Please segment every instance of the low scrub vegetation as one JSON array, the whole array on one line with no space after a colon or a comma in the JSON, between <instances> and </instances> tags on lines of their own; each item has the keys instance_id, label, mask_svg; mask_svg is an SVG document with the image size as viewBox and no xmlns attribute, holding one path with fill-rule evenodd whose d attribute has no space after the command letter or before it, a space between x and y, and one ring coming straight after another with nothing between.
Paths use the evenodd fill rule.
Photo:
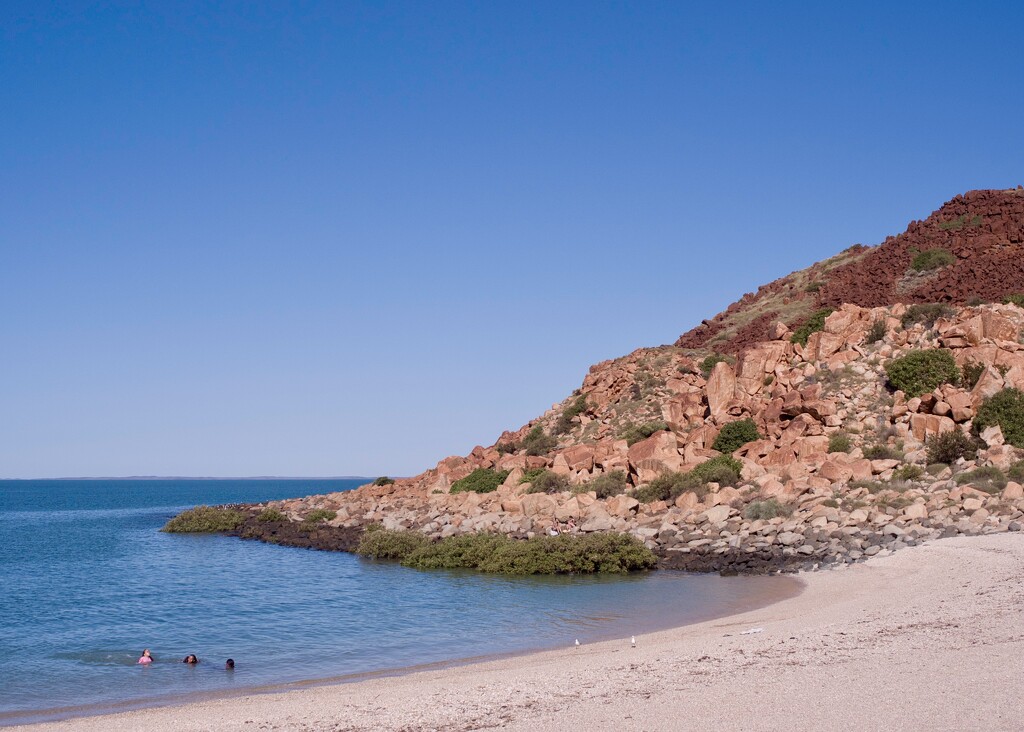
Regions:
<instances>
[{"instance_id":1,"label":"low scrub vegetation","mask_svg":"<svg viewBox=\"0 0 1024 732\"><path fill-rule=\"evenodd\" d=\"M468 475L452 484L450 493L470 492L483 493L493 492L505 481L510 471L498 471L488 468L478 468Z\"/></svg>"},{"instance_id":2,"label":"low scrub vegetation","mask_svg":"<svg viewBox=\"0 0 1024 732\"><path fill-rule=\"evenodd\" d=\"M706 485L713 482L723 486L734 486L739 482L742 463L728 455L721 455L705 462L686 473L676 472L663 473L647 484L636 489L632 494L639 502L648 503L659 500L673 500L683 493L692 491L701 497L706 494Z\"/></svg>"},{"instance_id":3,"label":"low scrub vegetation","mask_svg":"<svg viewBox=\"0 0 1024 732\"><path fill-rule=\"evenodd\" d=\"M882 340L886 336L887 332L886 320L883 318L879 318L874 321L867 332L865 339L866 344L872 344Z\"/></svg>"},{"instance_id":4,"label":"low scrub vegetation","mask_svg":"<svg viewBox=\"0 0 1024 732\"><path fill-rule=\"evenodd\" d=\"M1007 475L1009 479L1019 483L1024 483L1024 460L1020 460L1011 465L1007 472Z\"/></svg>"},{"instance_id":5,"label":"low scrub vegetation","mask_svg":"<svg viewBox=\"0 0 1024 732\"><path fill-rule=\"evenodd\" d=\"M924 469L917 465L906 464L898 467L894 470L892 477L893 481L912 481L920 479L924 474Z\"/></svg>"},{"instance_id":6,"label":"low scrub vegetation","mask_svg":"<svg viewBox=\"0 0 1024 732\"><path fill-rule=\"evenodd\" d=\"M788 516L792 513L791 509L773 498L768 500L756 501L749 504L745 509L743 513L744 517L749 520L769 520L778 517L784 517Z\"/></svg>"},{"instance_id":7,"label":"low scrub vegetation","mask_svg":"<svg viewBox=\"0 0 1024 732\"><path fill-rule=\"evenodd\" d=\"M726 454L730 454L749 442L761 439L761 435L752 419L747 418L742 420L734 421L723 426L713 443L712 449Z\"/></svg>"},{"instance_id":8,"label":"low scrub vegetation","mask_svg":"<svg viewBox=\"0 0 1024 732\"><path fill-rule=\"evenodd\" d=\"M902 460L903 456L902 452L894 448L887 445L872 445L863 450L864 457L870 460Z\"/></svg>"},{"instance_id":9,"label":"low scrub vegetation","mask_svg":"<svg viewBox=\"0 0 1024 732\"><path fill-rule=\"evenodd\" d=\"M536 424L531 430L523 441L521 447L526 450L527 455L534 456L540 456L548 454L557 444L557 440L545 432L542 426Z\"/></svg>"},{"instance_id":10,"label":"low scrub vegetation","mask_svg":"<svg viewBox=\"0 0 1024 732\"><path fill-rule=\"evenodd\" d=\"M791 338L791 342L801 345L806 345L810 335L823 330L826 318L835 311L830 308L825 308L817 311L804 323L793 331Z\"/></svg>"},{"instance_id":11,"label":"low scrub vegetation","mask_svg":"<svg viewBox=\"0 0 1024 732\"><path fill-rule=\"evenodd\" d=\"M852 448L852 444L848 435L843 432L836 432L829 437L828 448L828 453L849 453Z\"/></svg>"},{"instance_id":12,"label":"low scrub vegetation","mask_svg":"<svg viewBox=\"0 0 1024 732\"><path fill-rule=\"evenodd\" d=\"M434 541L417 532L380 530L364 535L356 552L367 557L400 560L403 565L420 569L474 569L479 571L518 575L545 574L622 573L655 567L656 559L652 552L634 537L625 534L601 533L578 535L540 536L525 540L516 540L501 534L483 533L460 535Z\"/></svg>"},{"instance_id":13,"label":"low scrub vegetation","mask_svg":"<svg viewBox=\"0 0 1024 732\"><path fill-rule=\"evenodd\" d=\"M569 490L569 482L567 477L542 468L540 473L533 476L529 482L530 486L526 492L530 494L541 493L553 494Z\"/></svg>"},{"instance_id":14,"label":"low scrub vegetation","mask_svg":"<svg viewBox=\"0 0 1024 732\"><path fill-rule=\"evenodd\" d=\"M387 476L382 476L374 479L373 485L378 486L383 486L393 484L395 483L394 479Z\"/></svg>"},{"instance_id":15,"label":"low scrub vegetation","mask_svg":"<svg viewBox=\"0 0 1024 732\"><path fill-rule=\"evenodd\" d=\"M915 350L902 357L890 361L885 367L889 383L894 389L903 391L907 397L917 397L932 391L942 384L958 384L960 379L960 372L949 350L933 349L931 350Z\"/></svg>"},{"instance_id":16,"label":"low scrub vegetation","mask_svg":"<svg viewBox=\"0 0 1024 732\"><path fill-rule=\"evenodd\" d=\"M962 373L961 384L964 388L971 389L976 385L985 371L985 365L974 361L966 361L962 368Z\"/></svg>"},{"instance_id":17,"label":"low scrub vegetation","mask_svg":"<svg viewBox=\"0 0 1024 732\"><path fill-rule=\"evenodd\" d=\"M257 521L266 523L275 522L282 522L287 520L287 518L283 513L276 509L272 508L264 508L257 516Z\"/></svg>"},{"instance_id":18,"label":"low scrub vegetation","mask_svg":"<svg viewBox=\"0 0 1024 732\"><path fill-rule=\"evenodd\" d=\"M912 305L906 310L901 319L901 324L904 328L908 328L916 324L922 324L927 328L931 328L939 318L947 318L952 317L955 313L954 308L944 303L932 303L928 304L916 304Z\"/></svg>"},{"instance_id":19,"label":"low scrub vegetation","mask_svg":"<svg viewBox=\"0 0 1024 732\"><path fill-rule=\"evenodd\" d=\"M946 249L938 248L919 252L914 255L910 266L913 271L920 272L931 271L953 264L956 260L955 256Z\"/></svg>"},{"instance_id":20,"label":"low scrub vegetation","mask_svg":"<svg viewBox=\"0 0 1024 732\"><path fill-rule=\"evenodd\" d=\"M624 493L629 486L625 473L620 470L615 470L601 475L587 483L577 487L583 491L593 491L600 500Z\"/></svg>"},{"instance_id":21,"label":"low scrub vegetation","mask_svg":"<svg viewBox=\"0 0 1024 732\"><path fill-rule=\"evenodd\" d=\"M1012 304L1024 308L1024 293L1010 294L1003 298L1003 304Z\"/></svg>"},{"instance_id":22,"label":"low scrub vegetation","mask_svg":"<svg viewBox=\"0 0 1024 732\"><path fill-rule=\"evenodd\" d=\"M564 409L554 428L555 434L563 434L571 431L573 424L573 420L580 415L587 411L588 407L586 397L581 394L568 406Z\"/></svg>"},{"instance_id":23,"label":"low scrub vegetation","mask_svg":"<svg viewBox=\"0 0 1024 732\"><path fill-rule=\"evenodd\" d=\"M323 521L329 521L334 519L337 515L336 511L325 509L315 509L308 514L304 519L305 523L310 525L319 523Z\"/></svg>"},{"instance_id":24,"label":"low scrub vegetation","mask_svg":"<svg viewBox=\"0 0 1024 732\"><path fill-rule=\"evenodd\" d=\"M966 214L963 214L949 221L938 223L938 229L946 231L958 231L967 228L974 228L980 226L984 219L979 215L975 215L970 217Z\"/></svg>"},{"instance_id":25,"label":"low scrub vegetation","mask_svg":"<svg viewBox=\"0 0 1024 732\"><path fill-rule=\"evenodd\" d=\"M982 466L966 472L958 474L955 478L956 483L960 485L971 484L977 489L990 494L997 494L1008 484L1008 477L995 466Z\"/></svg>"},{"instance_id":26,"label":"low scrub vegetation","mask_svg":"<svg viewBox=\"0 0 1024 732\"><path fill-rule=\"evenodd\" d=\"M170 533L216 533L232 531L240 527L245 520L247 514L230 508L218 506L198 506L180 513L170 520L161 530Z\"/></svg>"},{"instance_id":27,"label":"low scrub vegetation","mask_svg":"<svg viewBox=\"0 0 1024 732\"><path fill-rule=\"evenodd\" d=\"M718 363L723 362L732 363L732 359L724 354L712 353L701 361L700 368L702 374L706 379Z\"/></svg>"},{"instance_id":28,"label":"low scrub vegetation","mask_svg":"<svg viewBox=\"0 0 1024 732\"><path fill-rule=\"evenodd\" d=\"M1006 442L1018 448L1024 448L1024 393L1015 388L1007 388L984 400L973 423L975 430L979 432L990 426L999 426Z\"/></svg>"},{"instance_id":29,"label":"low scrub vegetation","mask_svg":"<svg viewBox=\"0 0 1024 732\"><path fill-rule=\"evenodd\" d=\"M925 444L928 464L941 463L951 465L961 458L971 460L976 456L978 446L975 441L958 429L927 437Z\"/></svg>"},{"instance_id":30,"label":"low scrub vegetation","mask_svg":"<svg viewBox=\"0 0 1024 732\"><path fill-rule=\"evenodd\" d=\"M632 446L634 444L650 437L657 432L661 431L665 431L669 429L668 424L661 420L643 423L638 425L632 424L625 427L620 433L620 438L626 440L628 445Z\"/></svg>"}]
</instances>

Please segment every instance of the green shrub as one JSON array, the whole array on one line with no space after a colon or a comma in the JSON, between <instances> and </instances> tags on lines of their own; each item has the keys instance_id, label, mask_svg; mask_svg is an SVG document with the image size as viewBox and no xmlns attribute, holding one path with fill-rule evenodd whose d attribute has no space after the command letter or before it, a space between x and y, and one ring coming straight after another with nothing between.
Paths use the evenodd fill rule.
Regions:
<instances>
[{"instance_id":1,"label":"green shrub","mask_svg":"<svg viewBox=\"0 0 1024 732\"><path fill-rule=\"evenodd\" d=\"M985 365L972 361L967 361L962 368L962 374L961 385L968 389L972 389L979 381L986 368Z\"/></svg>"},{"instance_id":2,"label":"green shrub","mask_svg":"<svg viewBox=\"0 0 1024 732\"><path fill-rule=\"evenodd\" d=\"M557 445L557 441L554 437L547 435L541 425L536 425L528 434L523 441L522 446L526 451L527 455L534 456L546 455Z\"/></svg>"},{"instance_id":3,"label":"green shrub","mask_svg":"<svg viewBox=\"0 0 1024 732\"><path fill-rule=\"evenodd\" d=\"M630 446L640 441L648 438L657 432L669 430L669 426L663 421L653 421L637 425L630 424L623 429L620 433L620 438L625 439Z\"/></svg>"},{"instance_id":4,"label":"green shrub","mask_svg":"<svg viewBox=\"0 0 1024 732\"><path fill-rule=\"evenodd\" d=\"M726 454L730 454L749 442L761 439L761 435L752 419L747 418L742 420L735 421L724 425L714 441L712 449Z\"/></svg>"},{"instance_id":5,"label":"green shrub","mask_svg":"<svg viewBox=\"0 0 1024 732\"><path fill-rule=\"evenodd\" d=\"M958 231L964 228L974 228L980 226L984 219L979 215L975 215L969 219L966 213L953 219L945 222L938 223L938 229L946 231Z\"/></svg>"},{"instance_id":6,"label":"green shrub","mask_svg":"<svg viewBox=\"0 0 1024 732\"><path fill-rule=\"evenodd\" d=\"M394 479L387 476L382 476L377 478L372 484L376 486L381 486L390 485L395 483Z\"/></svg>"},{"instance_id":7,"label":"green shrub","mask_svg":"<svg viewBox=\"0 0 1024 732\"><path fill-rule=\"evenodd\" d=\"M886 445L873 445L863 450L864 457L870 460L903 460L903 455L900 451Z\"/></svg>"},{"instance_id":8,"label":"green shrub","mask_svg":"<svg viewBox=\"0 0 1024 732\"><path fill-rule=\"evenodd\" d=\"M892 479L899 481L911 481L920 479L924 475L924 471L920 466L907 464L898 467L893 471Z\"/></svg>"},{"instance_id":9,"label":"green shrub","mask_svg":"<svg viewBox=\"0 0 1024 732\"><path fill-rule=\"evenodd\" d=\"M316 509L312 511L304 518L304 522L308 524L315 524L320 522L333 520L337 515L336 511L325 509Z\"/></svg>"},{"instance_id":10,"label":"green shrub","mask_svg":"<svg viewBox=\"0 0 1024 732\"><path fill-rule=\"evenodd\" d=\"M812 281L805 286L804 291L810 293L818 293L821 288L823 283L819 281Z\"/></svg>"},{"instance_id":11,"label":"green shrub","mask_svg":"<svg viewBox=\"0 0 1024 732\"><path fill-rule=\"evenodd\" d=\"M973 422L975 431L979 432L988 427L998 425L1007 443L1019 448L1024 448L1024 393L1015 388L1006 388L983 401Z\"/></svg>"},{"instance_id":12,"label":"green shrub","mask_svg":"<svg viewBox=\"0 0 1024 732\"><path fill-rule=\"evenodd\" d=\"M543 467L542 467L525 470L519 481L520 484L527 483L531 483L541 475L548 471Z\"/></svg>"},{"instance_id":13,"label":"green shrub","mask_svg":"<svg viewBox=\"0 0 1024 732\"><path fill-rule=\"evenodd\" d=\"M387 559L402 560L418 549L430 543L430 539L420 532L387 530L381 527L371 530L369 525L362 536L356 551L359 555L380 559Z\"/></svg>"},{"instance_id":14,"label":"green shrub","mask_svg":"<svg viewBox=\"0 0 1024 732\"><path fill-rule=\"evenodd\" d=\"M835 311L830 308L825 308L817 311L804 323L793 331L791 338L791 342L805 346L811 334L823 330L826 318Z\"/></svg>"},{"instance_id":15,"label":"green shrub","mask_svg":"<svg viewBox=\"0 0 1024 732\"><path fill-rule=\"evenodd\" d=\"M569 482L567 477L555 473L549 470L544 470L539 474L534 476L530 483L530 487L526 492L530 494L541 493L557 493L569 490Z\"/></svg>"},{"instance_id":16,"label":"green shrub","mask_svg":"<svg viewBox=\"0 0 1024 732\"><path fill-rule=\"evenodd\" d=\"M700 368L702 375L707 378L716 365L721 362L731 362L731 359L725 355L717 353L713 353L701 361Z\"/></svg>"},{"instance_id":17,"label":"green shrub","mask_svg":"<svg viewBox=\"0 0 1024 732\"><path fill-rule=\"evenodd\" d=\"M852 448L851 440L847 434L842 432L836 432L830 436L828 444L828 453L848 453Z\"/></svg>"},{"instance_id":18,"label":"green shrub","mask_svg":"<svg viewBox=\"0 0 1024 732\"><path fill-rule=\"evenodd\" d=\"M773 498L762 501L756 501L749 504L745 509L743 514L745 519L752 520L768 520L773 518L789 516L793 511Z\"/></svg>"},{"instance_id":19,"label":"green shrub","mask_svg":"<svg viewBox=\"0 0 1024 732\"><path fill-rule=\"evenodd\" d=\"M956 259L952 253L945 249L939 248L923 251L918 253L913 257L910 267L917 272L931 271L955 263Z\"/></svg>"},{"instance_id":20,"label":"green shrub","mask_svg":"<svg viewBox=\"0 0 1024 732\"><path fill-rule=\"evenodd\" d=\"M900 358L890 361L885 367L889 382L893 388L904 392L907 397L916 397L930 392L945 383L957 384L960 379L960 372L950 352L946 350L936 349L934 350L915 350Z\"/></svg>"},{"instance_id":21,"label":"green shrub","mask_svg":"<svg viewBox=\"0 0 1024 732\"><path fill-rule=\"evenodd\" d=\"M951 465L961 458L970 460L975 458L977 451L977 443L957 428L949 431L928 437L925 443L928 463L943 463Z\"/></svg>"},{"instance_id":22,"label":"green shrub","mask_svg":"<svg viewBox=\"0 0 1024 732\"><path fill-rule=\"evenodd\" d=\"M830 499L823 500L821 505L832 508L838 508L840 504L838 500L833 498L828 498Z\"/></svg>"},{"instance_id":23,"label":"green shrub","mask_svg":"<svg viewBox=\"0 0 1024 732\"><path fill-rule=\"evenodd\" d=\"M513 441L507 442L500 442L495 445L495 448L500 455L511 454L517 452L520 448L519 444L518 444Z\"/></svg>"},{"instance_id":24,"label":"green shrub","mask_svg":"<svg viewBox=\"0 0 1024 732\"><path fill-rule=\"evenodd\" d=\"M556 424L554 430L555 434L563 434L572 430L574 418L587 411L588 407L585 396L581 394L568 406L564 409L562 414Z\"/></svg>"},{"instance_id":25,"label":"green shrub","mask_svg":"<svg viewBox=\"0 0 1024 732\"><path fill-rule=\"evenodd\" d=\"M619 470L603 474L579 487L587 491L591 491L595 492L598 498L603 499L622 494L628 488L628 484L626 476L624 472Z\"/></svg>"},{"instance_id":26,"label":"green shrub","mask_svg":"<svg viewBox=\"0 0 1024 732\"><path fill-rule=\"evenodd\" d=\"M535 537L527 540L516 540L501 534L483 533L452 536L436 542L417 532L398 532L381 530L364 536L356 552L365 556L400 560L404 565L420 569L468 569L516 575L608 572L621 573L654 567L656 563L653 553L634 537L622 534L602 533Z\"/></svg>"},{"instance_id":27,"label":"green shrub","mask_svg":"<svg viewBox=\"0 0 1024 732\"><path fill-rule=\"evenodd\" d=\"M241 526L246 517L244 513L233 509L221 506L207 506L203 505L184 511L173 518L160 530L170 533L216 533L233 531Z\"/></svg>"},{"instance_id":28,"label":"green shrub","mask_svg":"<svg viewBox=\"0 0 1024 732\"><path fill-rule=\"evenodd\" d=\"M887 333L886 320L883 318L879 318L873 322L866 335L865 342L868 344L873 344L883 339Z\"/></svg>"},{"instance_id":29,"label":"green shrub","mask_svg":"<svg viewBox=\"0 0 1024 732\"><path fill-rule=\"evenodd\" d=\"M1004 297L1002 302L1005 304L1012 304L1024 308L1024 294L1011 294Z\"/></svg>"},{"instance_id":30,"label":"green shrub","mask_svg":"<svg viewBox=\"0 0 1024 732\"><path fill-rule=\"evenodd\" d=\"M272 508L265 508L256 517L259 522L282 522L287 520L287 518L283 513L276 509Z\"/></svg>"},{"instance_id":31,"label":"green shrub","mask_svg":"<svg viewBox=\"0 0 1024 732\"><path fill-rule=\"evenodd\" d=\"M1009 479L1019 483L1024 483L1024 460L1020 460L1011 465L1007 472L1008 477Z\"/></svg>"},{"instance_id":32,"label":"green shrub","mask_svg":"<svg viewBox=\"0 0 1024 732\"><path fill-rule=\"evenodd\" d=\"M644 503L660 500L671 500L686 492L693 491L701 498L706 492L707 483L715 482L722 486L734 486L739 482L742 463L728 455L721 455L704 462L686 473L674 472L663 473L646 485L640 487L633 492L633 497Z\"/></svg>"},{"instance_id":33,"label":"green shrub","mask_svg":"<svg viewBox=\"0 0 1024 732\"><path fill-rule=\"evenodd\" d=\"M927 328L931 328L939 318L949 318L955 314L955 310L947 304L943 303L933 303L929 304L916 304L912 305L906 310L901 319L901 324L903 328L908 328L915 324L921 323Z\"/></svg>"},{"instance_id":34,"label":"green shrub","mask_svg":"<svg viewBox=\"0 0 1024 732\"><path fill-rule=\"evenodd\" d=\"M957 475L954 479L959 486L970 483L979 490L992 494L1000 493L1008 482L1008 477L995 466L983 466Z\"/></svg>"},{"instance_id":35,"label":"green shrub","mask_svg":"<svg viewBox=\"0 0 1024 732\"><path fill-rule=\"evenodd\" d=\"M505 481L510 471L498 471L488 468L478 468L467 476L453 483L450 489L450 493L470 492L483 493L493 492Z\"/></svg>"}]
</instances>

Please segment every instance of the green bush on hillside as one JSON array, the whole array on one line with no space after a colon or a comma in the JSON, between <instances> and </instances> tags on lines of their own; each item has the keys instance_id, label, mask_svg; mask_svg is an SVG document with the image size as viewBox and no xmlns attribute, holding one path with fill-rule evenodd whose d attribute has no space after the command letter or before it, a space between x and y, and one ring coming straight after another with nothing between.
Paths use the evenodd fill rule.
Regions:
<instances>
[{"instance_id":1,"label":"green bush on hillside","mask_svg":"<svg viewBox=\"0 0 1024 732\"><path fill-rule=\"evenodd\" d=\"M581 394L567 407L564 409L562 414L556 424L554 430L555 434L563 434L571 431L573 424L573 419L587 411L588 405L585 396Z\"/></svg>"},{"instance_id":2,"label":"green bush on hillside","mask_svg":"<svg viewBox=\"0 0 1024 732\"><path fill-rule=\"evenodd\" d=\"M886 320L883 318L878 318L873 322L866 335L865 340L866 344L873 344L883 339L887 333Z\"/></svg>"},{"instance_id":3,"label":"green bush on hillside","mask_svg":"<svg viewBox=\"0 0 1024 732\"><path fill-rule=\"evenodd\" d=\"M703 376L707 378L716 365L721 362L731 363L732 361L729 356L717 353L713 353L702 360L700 364L700 369Z\"/></svg>"},{"instance_id":4,"label":"green bush on hillside","mask_svg":"<svg viewBox=\"0 0 1024 732\"><path fill-rule=\"evenodd\" d=\"M960 371L955 362L951 353L946 350L936 349L934 350L915 350L900 358L890 361L885 367L889 382L893 388L904 392L907 397L917 397L932 391L941 385L946 383L957 384L960 379Z\"/></svg>"},{"instance_id":5,"label":"green bush on hillside","mask_svg":"<svg viewBox=\"0 0 1024 732\"><path fill-rule=\"evenodd\" d=\"M869 460L902 460L904 456L899 450L885 445L874 445L863 449L864 457Z\"/></svg>"},{"instance_id":6,"label":"green bush on hillside","mask_svg":"<svg viewBox=\"0 0 1024 732\"><path fill-rule=\"evenodd\" d=\"M207 506L203 505L184 511L167 522L161 531L169 533L217 533L233 531L241 526L246 517L244 513L233 509L221 506Z\"/></svg>"},{"instance_id":7,"label":"green bush on hillside","mask_svg":"<svg viewBox=\"0 0 1024 732\"><path fill-rule=\"evenodd\" d=\"M968 460L975 459L978 447L977 443L968 436L958 429L949 431L928 437L925 442L928 464L934 464L939 463L951 465L961 458Z\"/></svg>"},{"instance_id":8,"label":"green bush on hillside","mask_svg":"<svg viewBox=\"0 0 1024 732\"><path fill-rule=\"evenodd\" d=\"M955 315L955 309L945 303L912 304L904 313L901 319L902 328L908 328L915 324L922 324L927 328L933 327L936 321L941 318L949 318Z\"/></svg>"},{"instance_id":9,"label":"green bush on hillside","mask_svg":"<svg viewBox=\"0 0 1024 732\"><path fill-rule=\"evenodd\" d=\"M1018 448L1024 448L1024 393L1015 388L1006 388L983 401L973 422L975 431L980 432L988 427L999 425L1006 442Z\"/></svg>"},{"instance_id":10,"label":"green bush on hillside","mask_svg":"<svg viewBox=\"0 0 1024 732\"><path fill-rule=\"evenodd\" d=\"M626 491L629 486L624 472L619 470L603 474L579 487L583 490L595 492L599 500L621 494Z\"/></svg>"},{"instance_id":11,"label":"green bush on hillside","mask_svg":"<svg viewBox=\"0 0 1024 732\"><path fill-rule=\"evenodd\" d=\"M778 502L775 498L766 500L751 502L745 509L743 514L745 519L752 520L769 520L778 517L786 517L792 514L792 509Z\"/></svg>"},{"instance_id":12,"label":"green bush on hillside","mask_svg":"<svg viewBox=\"0 0 1024 732\"><path fill-rule=\"evenodd\" d=\"M1012 304L1024 308L1024 293L1010 294L1003 298L1003 304Z\"/></svg>"},{"instance_id":13,"label":"green bush on hillside","mask_svg":"<svg viewBox=\"0 0 1024 732\"><path fill-rule=\"evenodd\" d=\"M632 494L639 502L648 503L659 500L673 500L685 492L693 492L702 498L706 493L707 484L714 482L722 486L734 486L739 482L742 463L728 455L721 455L705 462L685 473L677 472L667 472L658 476L648 484L637 488Z\"/></svg>"},{"instance_id":14,"label":"green bush on hillside","mask_svg":"<svg viewBox=\"0 0 1024 732\"><path fill-rule=\"evenodd\" d=\"M848 435L843 432L836 432L831 435L829 439L828 448L828 453L849 453L852 448L852 444Z\"/></svg>"},{"instance_id":15,"label":"green bush on hillside","mask_svg":"<svg viewBox=\"0 0 1024 732\"><path fill-rule=\"evenodd\" d=\"M478 468L468 475L452 484L450 493L470 492L483 493L493 492L505 481L510 471L498 471L488 468Z\"/></svg>"},{"instance_id":16,"label":"green bush on hillside","mask_svg":"<svg viewBox=\"0 0 1024 732\"><path fill-rule=\"evenodd\" d=\"M978 383L986 368L986 365L972 361L966 361L962 368L962 374L961 385L968 389L972 389Z\"/></svg>"},{"instance_id":17,"label":"green bush on hillside","mask_svg":"<svg viewBox=\"0 0 1024 732\"><path fill-rule=\"evenodd\" d=\"M287 520L287 518L283 513L276 509L272 508L265 508L256 517L258 521L267 523L272 522L282 522Z\"/></svg>"},{"instance_id":18,"label":"green bush on hillside","mask_svg":"<svg viewBox=\"0 0 1024 732\"><path fill-rule=\"evenodd\" d=\"M540 456L545 455L551 451L557 444L557 440L546 433L541 425L535 425L531 430L523 441L521 447L526 450L527 455L534 456Z\"/></svg>"},{"instance_id":19,"label":"green bush on hillside","mask_svg":"<svg viewBox=\"0 0 1024 732\"><path fill-rule=\"evenodd\" d=\"M919 252L914 255L910 267L915 271L919 272L930 271L953 264L956 260L954 255L946 249L937 248Z\"/></svg>"},{"instance_id":20,"label":"green bush on hillside","mask_svg":"<svg viewBox=\"0 0 1024 732\"><path fill-rule=\"evenodd\" d=\"M744 445L750 442L761 439L761 435L752 419L748 418L732 422L723 426L713 443L712 449L729 455Z\"/></svg>"},{"instance_id":21,"label":"green bush on hillside","mask_svg":"<svg viewBox=\"0 0 1024 732\"><path fill-rule=\"evenodd\" d=\"M825 321L828 316L835 311L831 307L819 310L812 314L808 320L794 330L791 336L791 342L801 345L806 345L811 334L824 330Z\"/></svg>"},{"instance_id":22,"label":"green bush on hillside","mask_svg":"<svg viewBox=\"0 0 1024 732\"><path fill-rule=\"evenodd\" d=\"M315 509L308 514L304 519L305 523L310 525L319 523L323 521L329 521L334 519L337 515L336 511L325 509Z\"/></svg>"},{"instance_id":23,"label":"green bush on hillside","mask_svg":"<svg viewBox=\"0 0 1024 732\"><path fill-rule=\"evenodd\" d=\"M954 481L959 485L971 484L977 489L987 493L994 494L1001 492L1006 486L1009 478L998 468L993 466L983 466L957 475Z\"/></svg>"},{"instance_id":24,"label":"green bush on hillside","mask_svg":"<svg viewBox=\"0 0 1024 732\"><path fill-rule=\"evenodd\" d=\"M638 442L648 438L657 432L670 430L668 424L661 420L643 423L638 425L631 424L626 426L620 433L620 439L625 439L630 446Z\"/></svg>"},{"instance_id":25,"label":"green bush on hillside","mask_svg":"<svg viewBox=\"0 0 1024 732\"><path fill-rule=\"evenodd\" d=\"M383 486L393 484L395 483L395 480L387 476L382 476L375 479L373 483L374 486Z\"/></svg>"},{"instance_id":26,"label":"green bush on hillside","mask_svg":"<svg viewBox=\"0 0 1024 732\"><path fill-rule=\"evenodd\" d=\"M530 481L530 487L526 492L531 494L540 493L557 493L569 490L569 483L568 478L545 469L538 474L533 476Z\"/></svg>"}]
</instances>

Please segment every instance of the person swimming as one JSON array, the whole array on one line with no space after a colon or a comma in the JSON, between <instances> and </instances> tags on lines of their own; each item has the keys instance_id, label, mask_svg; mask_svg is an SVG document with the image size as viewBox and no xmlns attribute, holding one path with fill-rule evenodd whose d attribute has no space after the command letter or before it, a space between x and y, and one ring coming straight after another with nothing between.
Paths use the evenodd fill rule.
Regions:
<instances>
[{"instance_id":1,"label":"person swimming","mask_svg":"<svg viewBox=\"0 0 1024 732\"><path fill-rule=\"evenodd\" d=\"M225 669L228 670L234 670L235 666L235 662L232 658L228 658L225 664Z\"/></svg>"},{"instance_id":2,"label":"person swimming","mask_svg":"<svg viewBox=\"0 0 1024 732\"><path fill-rule=\"evenodd\" d=\"M181 661L186 664L193 665L200 663L199 660L195 654L189 654Z\"/></svg>"},{"instance_id":3,"label":"person swimming","mask_svg":"<svg viewBox=\"0 0 1024 732\"><path fill-rule=\"evenodd\" d=\"M138 659L137 664L147 665L153 663L154 660L151 654L149 649L144 649L142 656Z\"/></svg>"}]
</instances>

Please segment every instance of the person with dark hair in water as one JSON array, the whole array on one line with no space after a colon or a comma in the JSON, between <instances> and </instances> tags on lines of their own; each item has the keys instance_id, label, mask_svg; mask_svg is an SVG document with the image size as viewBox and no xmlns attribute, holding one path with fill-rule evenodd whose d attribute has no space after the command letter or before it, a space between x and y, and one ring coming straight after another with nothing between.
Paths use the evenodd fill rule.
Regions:
<instances>
[{"instance_id":1,"label":"person with dark hair in water","mask_svg":"<svg viewBox=\"0 0 1024 732\"><path fill-rule=\"evenodd\" d=\"M184 658L182 662L186 664L194 665L200 662L196 655L190 654Z\"/></svg>"},{"instance_id":2,"label":"person with dark hair in water","mask_svg":"<svg viewBox=\"0 0 1024 732\"><path fill-rule=\"evenodd\" d=\"M137 664L146 665L151 664L154 660L149 649L144 649L142 656L138 659Z\"/></svg>"},{"instance_id":3,"label":"person with dark hair in water","mask_svg":"<svg viewBox=\"0 0 1024 732\"><path fill-rule=\"evenodd\" d=\"M226 662L225 667L226 670L230 670L233 671L235 667L235 663L233 659L229 658Z\"/></svg>"}]
</instances>

